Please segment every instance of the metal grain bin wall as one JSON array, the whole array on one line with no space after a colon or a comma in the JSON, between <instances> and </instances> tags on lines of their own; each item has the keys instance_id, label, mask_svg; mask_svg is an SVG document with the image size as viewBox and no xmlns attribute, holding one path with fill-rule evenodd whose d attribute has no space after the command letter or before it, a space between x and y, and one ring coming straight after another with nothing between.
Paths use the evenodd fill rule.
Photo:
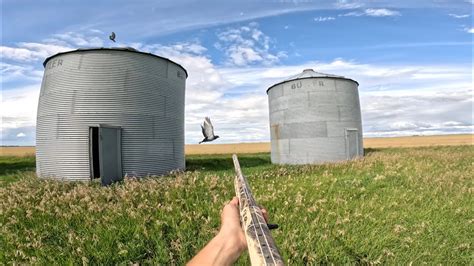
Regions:
<instances>
[{"instance_id":1,"label":"metal grain bin wall","mask_svg":"<svg viewBox=\"0 0 474 266\"><path fill-rule=\"evenodd\" d=\"M315 72L311 69L306 69L301 73L286 80L270 87L267 91L269 103L271 138L271 157L272 163L281 164L310 164L345 160L363 155L363 146L361 114L357 82L343 77Z\"/></svg>"},{"instance_id":2,"label":"metal grain bin wall","mask_svg":"<svg viewBox=\"0 0 474 266\"><path fill-rule=\"evenodd\" d=\"M186 71L183 67L167 59L152 54L140 52L132 48L98 48L96 49L82 49L57 54L46 59L44 63L45 69L38 105L36 142L37 146L37 173L39 177L69 180L90 180L94 177L109 175L119 179L125 175L142 176L164 174L172 170L185 168L184 145L184 110Z\"/></svg>"}]
</instances>

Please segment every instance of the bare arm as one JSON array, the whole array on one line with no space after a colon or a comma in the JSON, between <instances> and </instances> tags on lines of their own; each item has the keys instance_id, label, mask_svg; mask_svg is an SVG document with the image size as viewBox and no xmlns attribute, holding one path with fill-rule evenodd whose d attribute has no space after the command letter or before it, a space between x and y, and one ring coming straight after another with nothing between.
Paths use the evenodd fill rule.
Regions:
<instances>
[{"instance_id":1,"label":"bare arm","mask_svg":"<svg viewBox=\"0 0 474 266\"><path fill-rule=\"evenodd\" d=\"M243 251L247 249L247 244L245 236L240 224L239 207L238 197L234 197L227 205L225 205L221 213L221 228L218 234L195 256L192 260L188 262L188 266L195 265L232 265L239 257ZM266 210L263 215L267 216Z\"/></svg>"}]
</instances>

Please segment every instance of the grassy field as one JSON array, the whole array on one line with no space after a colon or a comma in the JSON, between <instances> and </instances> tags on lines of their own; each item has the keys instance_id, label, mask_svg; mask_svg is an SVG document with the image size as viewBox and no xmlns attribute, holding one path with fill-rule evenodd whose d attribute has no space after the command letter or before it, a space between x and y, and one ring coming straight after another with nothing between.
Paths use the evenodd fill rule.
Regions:
<instances>
[{"instance_id":1,"label":"grassy field","mask_svg":"<svg viewBox=\"0 0 474 266\"><path fill-rule=\"evenodd\" d=\"M32 155L28 156L0 156L0 187L5 185L11 182L16 181L24 177L29 177L34 174L35 166L35 157Z\"/></svg>"},{"instance_id":2,"label":"grassy field","mask_svg":"<svg viewBox=\"0 0 474 266\"><path fill-rule=\"evenodd\" d=\"M250 182L257 200L270 211L271 222L281 225L273 234L284 258L289 265L342 263L361 264L435 264L474 265L473 165L474 149L470 146L443 147L369 149L365 158L349 162L316 166L279 166L270 164L269 154L248 154L240 156L241 165ZM166 177L130 180L104 188L95 183L71 183L39 180L34 177L34 157L13 158L1 157L0 218L0 264L14 263L25 264L109 264L122 263L185 264L218 230L220 208L234 195L232 162L229 155L187 156L188 172ZM246 253L238 264L250 264Z\"/></svg>"}]
</instances>

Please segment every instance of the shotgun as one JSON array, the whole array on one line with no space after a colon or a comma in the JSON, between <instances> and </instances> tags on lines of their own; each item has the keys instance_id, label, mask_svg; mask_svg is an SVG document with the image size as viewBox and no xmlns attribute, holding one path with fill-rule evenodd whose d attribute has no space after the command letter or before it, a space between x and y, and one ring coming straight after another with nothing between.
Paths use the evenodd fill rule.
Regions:
<instances>
[{"instance_id":1,"label":"shotgun","mask_svg":"<svg viewBox=\"0 0 474 266\"><path fill-rule=\"evenodd\" d=\"M246 237L251 264L252 266L261 265L284 265L283 261L276 245L270 233L269 227L264 218L261 209L256 203L246 179L243 175L240 166L237 156L235 154L232 156L236 174L235 181L234 183L236 194L239 200L239 204L241 225Z\"/></svg>"}]
</instances>

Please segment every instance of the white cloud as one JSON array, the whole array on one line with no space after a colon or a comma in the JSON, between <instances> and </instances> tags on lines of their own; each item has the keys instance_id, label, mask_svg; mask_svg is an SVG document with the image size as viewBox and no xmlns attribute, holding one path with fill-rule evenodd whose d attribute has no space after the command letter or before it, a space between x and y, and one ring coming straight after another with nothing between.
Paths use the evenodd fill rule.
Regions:
<instances>
[{"instance_id":1,"label":"white cloud","mask_svg":"<svg viewBox=\"0 0 474 266\"><path fill-rule=\"evenodd\" d=\"M343 75L357 80L360 84L360 94L363 118L364 132L365 136L394 136L424 134L471 133L473 128L472 117L472 90L470 66L415 65L409 66L391 66L362 64L341 59L337 59L331 62L309 62L302 65L292 66L258 67L242 69L226 68L221 70L222 76L237 88L250 88L256 94L260 93L265 107L260 109L266 115L259 118L255 115L254 119L261 119L256 125L262 133L268 129L268 114L265 91L271 85L306 68L314 68L318 71L327 73ZM269 136L267 131L263 140L268 140ZM218 109L221 114L222 109Z\"/></svg>"},{"instance_id":2,"label":"white cloud","mask_svg":"<svg viewBox=\"0 0 474 266\"><path fill-rule=\"evenodd\" d=\"M32 42L20 42L14 47L4 46L0 46L0 50L1 58L18 62L32 62L45 59L57 53L86 47L100 47L104 45L103 40L103 33L97 30L93 31L92 30L90 35L85 35L80 33L68 32L60 34L55 34L50 38L44 40L40 43Z\"/></svg>"},{"instance_id":3,"label":"white cloud","mask_svg":"<svg viewBox=\"0 0 474 266\"><path fill-rule=\"evenodd\" d=\"M333 5L338 9L354 9L359 8L363 6L365 4L360 1L341 0L336 0L338 1Z\"/></svg>"},{"instance_id":4,"label":"white cloud","mask_svg":"<svg viewBox=\"0 0 474 266\"><path fill-rule=\"evenodd\" d=\"M9 135L16 135L24 131L13 133L12 132L27 128L29 129L34 128L36 121L36 116L38 100L39 99L40 83L38 84L15 88L11 88L7 90L3 90L2 93L0 109L0 115L1 121L0 134L2 137L2 143L6 140ZM27 134L34 136L34 130L32 134Z\"/></svg>"},{"instance_id":5,"label":"white cloud","mask_svg":"<svg viewBox=\"0 0 474 266\"><path fill-rule=\"evenodd\" d=\"M450 16L454 18L458 18L458 19L462 18L466 18L470 17L470 14L464 14L460 15L456 14L447 14Z\"/></svg>"},{"instance_id":6,"label":"white cloud","mask_svg":"<svg viewBox=\"0 0 474 266\"><path fill-rule=\"evenodd\" d=\"M377 92L366 92L361 94L361 103L364 122L365 136L389 136L406 135L429 134L464 133L471 133L474 128L472 120L472 107L473 101L471 96L471 91L467 84L457 87L452 88L448 85L443 88L424 89L419 91L405 90L393 93L389 91L383 93Z\"/></svg>"},{"instance_id":7,"label":"white cloud","mask_svg":"<svg viewBox=\"0 0 474 266\"><path fill-rule=\"evenodd\" d=\"M468 33L472 33L470 34L474 33L474 29L472 26L471 28L467 28L463 29Z\"/></svg>"},{"instance_id":8,"label":"white cloud","mask_svg":"<svg viewBox=\"0 0 474 266\"><path fill-rule=\"evenodd\" d=\"M25 137L27 135L22 132L21 132L17 134L16 137L21 138Z\"/></svg>"},{"instance_id":9,"label":"white cloud","mask_svg":"<svg viewBox=\"0 0 474 266\"><path fill-rule=\"evenodd\" d=\"M215 46L217 48L223 51L227 57L227 64L231 65L242 66L257 64L270 65L279 62L280 58L285 57L286 53L282 52L272 53L270 50L271 39L261 31L258 28L258 24L254 22L238 28L230 28L217 34L219 41Z\"/></svg>"},{"instance_id":10,"label":"white cloud","mask_svg":"<svg viewBox=\"0 0 474 266\"><path fill-rule=\"evenodd\" d=\"M107 35L100 31L96 30L91 30L90 32L95 35L85 35L81 33L72 32L68 32L59 34L54 34L53 38L46 40L51 43L56 43L60 45L70 45L78 47L101 47L104 45L104 41Z\"/></svg>"},{"instance_id":11,"label":"white cloud","mask_svg":"<svg viewBox=\"0 0 474 266\"><path fill-rule=\"evenodd\" d=\"M19 43L17 47L0 46L0 51L2 59L7 59L15 61L26 62L30 61L43 60L47 57L59 52L70 50L70 48L51 44L29 43Z\"/></svg>"},{"instance_id":12,"label":"white cloud","mask_svg":"<svg viewBox=\"0 0 474 266\"><path fill-rule=\"evenodd\" d=\"M243 27L225 30L219 34L221 48L233 63L223 66L216 65L207 54L207 49L197 41L178 43L169 45L132 43L121 44L167 57L184 66L189 74L186 87L186 143L197 143L201 138L200 124L205 116L210 116L215 126L216 134L222 137L216 143L252 141L269 141L267 88L276 83L306 68L313 68L317 71L346 76L359 81L363 116L363 123L366 136L383 136L472 132L472 80L471 66L457 65L395 65L367 64L341 59L325 62L310 61L302 64L289 66L279 65L266 65L265 62L277 62L285 53L270 53L271 40L252 23ZM26 134L21 143L33 145L36 113L40 84L37 78L35 85L4 89L0 112L2 119L2 140L4 144L16 144L20 133ZM17 78L37 70L4 63L1 69L13 79ZM242 57L233 57L232 49L251 48L251 50L238 52ZM43 46L27 45L28 50ZM73 41L62 38L68 44ZM276 59L268 60L270 54Z\"/></svg>"},{"instance_id":13,"label":"white cloud","mask_svg":"<svg viewBox=\"0 0 474 266\"><path fill-rule=\"evenodd\" d=\"M151 52L166 57L176 57L185 55L189 56L194 55L198 56L201 55L208 50L204 47L198 42L182 42L169 45L154 44L146 45L139 43L124 44L124 46L129 46L141 51Z\"/></svg>"},{"instance_id":14,"label":"white cloud","mask_svg":"<svg viewBox=\"0 0 474 266\"><path fill-rule=\"evenodd\" d=\"M313 20L316 22L323 22L328 21L335 20L335 17L327 16L329 17L323 17L319 16L321 17L315 17Z\"/></svg>"},{"instance_id":15,"label":"white cloud","mask_svg":"<svg viewBox=\"0 0 474 266\"><path fill-rule=\"evenodd\" d=\"M365 12L367 16L381 17L386 16L400 16L400 12L392 10L381 8L383 9L366 9Z\"/></svg>"},{"instance_id":16,"label":"white cloud","mask_svg":"<svg viewBox=\"0 0 474 266\"><path fill-rule=\"evenodd\" d=\"M361 11L355 11L343 14L338 15L341 16L365 16L378 17L397 16L401 16L401 13L398 11L382 8L377 9L375 8L371 8Z\"/></svg>"},{"instance_id":17,"label":"white cloud","mask_svg":"<svg viewBox=\"0 0 474 266\"><path fill-rule=\"evenodd\" d=\"M43 72L34 68L34 67L29 65L23 66L24 65L11 64L0 62L0 71L2 79L2 82L6 82L22 80L23 81L27 80L38 81L42 78Z\"/></svg>"},{"instance_id":18,"label":"white cloud","mask_svg":"<svg viewBox=\"0 0 474 266\"><path fill-rule=\"evenodd\" d=\"M437 47L446 46L470 46L474 44L472 41L467 42L465 41L461 42L457 41L446 41L442 42L419 42L397 43L386 43L374 45L367 46L364 48L376 49L380 49L380 48L384 49L389 48L403 48L420 47L439 46Z\"/></svg>"}]
</instances>

